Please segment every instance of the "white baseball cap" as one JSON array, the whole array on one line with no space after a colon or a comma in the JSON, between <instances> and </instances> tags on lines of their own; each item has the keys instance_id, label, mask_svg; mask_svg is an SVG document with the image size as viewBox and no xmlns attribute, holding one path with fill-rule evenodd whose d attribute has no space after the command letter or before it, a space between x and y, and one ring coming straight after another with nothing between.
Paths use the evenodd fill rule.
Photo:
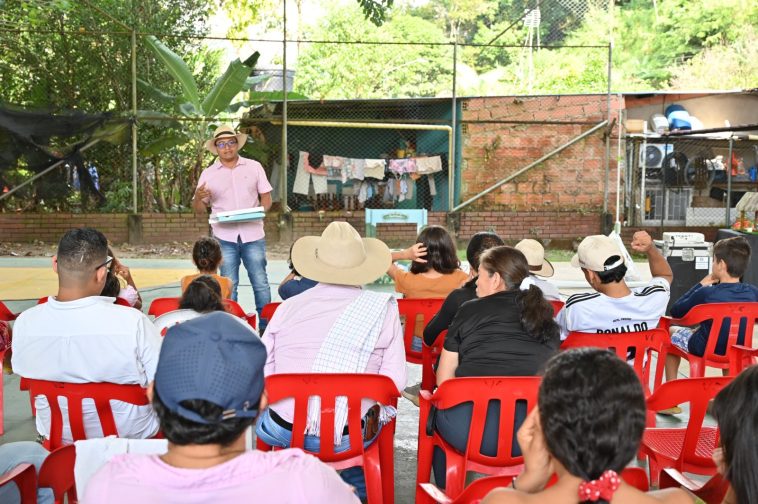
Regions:
<instances>
[{"instance_id":1,"label":"white baseball cap","mask_svg":"<svg viewBox=\"0 0 758 504\"><path fill-rule=\"evenodd\" d=\"M600 235L592 235L583 239L571 261L571 266L584 268L596 272L608 271L624 264L624 257L616 242L608 236ZM608 259L615 256L619 259L608 265L605 264Z\"/></svg>"}]
</instances>

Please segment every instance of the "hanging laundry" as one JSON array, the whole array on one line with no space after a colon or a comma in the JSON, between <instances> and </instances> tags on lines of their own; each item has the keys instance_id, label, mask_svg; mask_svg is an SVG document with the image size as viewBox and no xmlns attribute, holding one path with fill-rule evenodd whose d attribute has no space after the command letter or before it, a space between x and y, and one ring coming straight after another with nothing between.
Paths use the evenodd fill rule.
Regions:
<instances>
[{"instance_id":1,"label":"hanging laundry","mask_svg":"<svg viewBox=\"0 0 758 504\"><path fill-rule=\"evenodd\" d=\"M418 173L423 174L429 174L438 172L442 171L442 160L440 156L432 156L430 157L421 157L415 158L416 168Z\"/></svg>"},{"instance_id":2,"label":"hanging laundry","mask_svg":"<svg viewBox=\"0 0 758 504\"><path fill-rule=\"evenodd\" d=\"M310 166L308 161L309 153L301 151L299 154L298 167L297 165L295 180L293 186L293 193L297 194L308 195L311 181L313 182L314 194L324 194L328 190L325 169L323 174L319 174L317 170Z\"/></svg>"},{"instance_id":3,"label":"hanging laundry","mask_svg":"<svg viewBox=\"0 0 758 504\"><path fill-rule=\"evenodd\" d=\"M364 176L365 160L363 159L346 158L342 173L344 183L349 179L364 180Z\"/></svg>"},{"instance_id":4,"label":"hanging laundry","mask_svg":"<svg viewBox=\"0 0 758 504\"><path fill-rule=\"evenodd\" d=\"M430 195L431 195L432 197L437 195L435 180L434 179L434 175L430 174L431 175L427 175L428 182Z\"/></svg>"},{"instance_id":5,"label":"hanging laundry","mask_svg":"<svg viewBox=\"0 0 758 504\"><path fill-rule=\"evenodd\" d=\"M366 159L365 161L364 176L376 179L383 179L385 174L386 162L384 159Z\"/></svg>"},{"instance_id":6,"label":"hanging laundry","mask_svg":"<svg viewBox=\"0 0 758 504\"><path fill-rule=\"evenodd\" d=\"M389 170L394 173L399 175L404 174L413 173L417 171L416 166L415 160L412 158L404 158L400 159L393 159L389 160Z\"/></svg>"},{"instance_id":7,"label":"hanging laundry","mask_svg":"<svg viewBox=\"0 0 758 504\"><path fill-rule=\"evenodd\" d=\"M347 158L337 156L323 155L323 164L327 171L327 180L344 181L343 178L344 166Z\"/></svg>"}]
</instances>

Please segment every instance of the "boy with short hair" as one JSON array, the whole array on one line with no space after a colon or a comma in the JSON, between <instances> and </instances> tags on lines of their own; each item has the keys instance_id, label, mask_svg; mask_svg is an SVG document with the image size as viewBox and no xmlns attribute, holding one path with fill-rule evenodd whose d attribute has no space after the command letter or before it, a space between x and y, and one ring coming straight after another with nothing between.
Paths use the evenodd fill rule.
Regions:
<instances>
[{"instance_id":1,"label":"boy with short hair","mask_svg":"<svg viewBox=\"0 0 758 504\"><path fill-rule=\"evenodd\" d=\"M758 288L750 284L739 282L749 264L751 253L750 245L744 237L734 237L721 240L715 244L713 252L714 257L711 273L685 293L671 308L671 316L677 318L682 317L693 307L701 304L727 302L758 302ZM696 328L682 327L671 327L671 343L684 351L699 356L704 355L712 322L706 320ZM666 381L676 380L681 357L669 354L666 361ZM725 355L729 329L728 325L724 325L721 329L716 347L716 353ZM744 339L744 329L741 328L738 343Z\"/></svg>"}]
</instances>

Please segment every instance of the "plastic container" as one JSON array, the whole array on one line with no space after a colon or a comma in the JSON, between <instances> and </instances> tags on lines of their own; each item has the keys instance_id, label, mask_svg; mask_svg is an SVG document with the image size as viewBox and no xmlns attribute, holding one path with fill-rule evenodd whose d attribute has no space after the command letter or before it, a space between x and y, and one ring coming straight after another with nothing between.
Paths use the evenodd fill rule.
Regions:
<instances>
[{"instance_id":1,"label":"plastic container","mask_svg":"<svg viewBox=\"0 0 758 504\"><path fill-rule=\"evenodd\" d=\"M652 127L651 130L657 134L663 134L669 131L669 124L668 120L664 115L660 114L654 114L650 119L650 123Z\"/></svg>"},{"instance_id":2,"label":"plastic container","mask_svg":"<svg viewBox=\"0 0 758 504\"><path fill-rule=\"evenodd\" d=\"M691 123L689 113L680 105L674 104L667 107L665 111L666 118L668 119L670 130L691 130Z\"/></svg>"}]
</instances>

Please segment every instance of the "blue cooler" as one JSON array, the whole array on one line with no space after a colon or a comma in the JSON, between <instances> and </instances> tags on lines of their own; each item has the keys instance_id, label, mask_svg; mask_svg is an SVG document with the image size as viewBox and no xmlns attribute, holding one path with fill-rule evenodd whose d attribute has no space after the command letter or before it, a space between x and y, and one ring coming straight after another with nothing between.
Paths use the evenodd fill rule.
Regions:
<instances>
[{"instance_id":1,"label":"blue cooler","mask_svg":"<svg viewBox=\"0 0 758 504\"><path fill-rule=\"evenodd\" d=\"M676 104L672 104L665 109L665 115L669 122L670 130L691 130L691 125L690 116L683 106Z\"/></svg>"}]
</instances>

